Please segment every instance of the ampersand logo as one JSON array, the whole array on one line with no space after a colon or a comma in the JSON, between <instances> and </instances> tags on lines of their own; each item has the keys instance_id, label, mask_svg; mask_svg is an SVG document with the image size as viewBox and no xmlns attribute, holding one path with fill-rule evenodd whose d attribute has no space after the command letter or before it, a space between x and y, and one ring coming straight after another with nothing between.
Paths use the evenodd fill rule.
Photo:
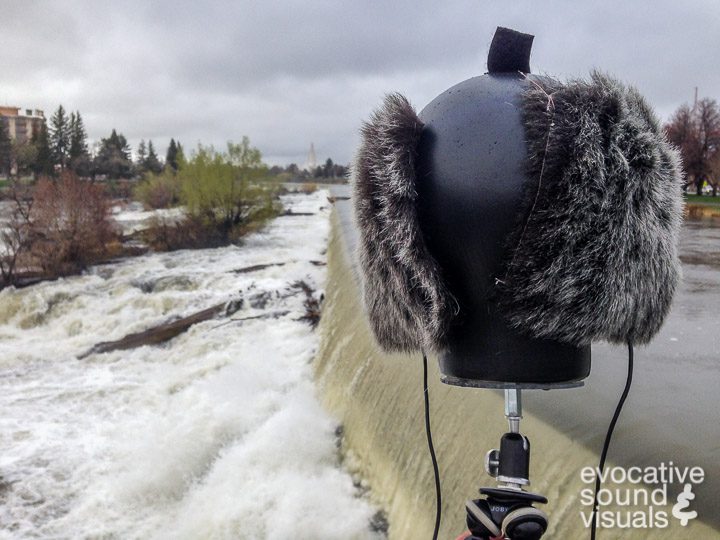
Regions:
<instances>
[{"instance_id":1,"label":"ampersand logo","mask_svg":"<svg viewBox=\"0 0 720 540\"><path fill-rule=\"evenodd\" d=\"M695 495L692 491L692 484L685 484L684 489L677 497L677 502L672 509L672 516L680 520L682 526L687 526L689 520L697 517L697 511L685 511L684 509L689 507L689 500L695 499Z\"/></svg>"}]
</instances>

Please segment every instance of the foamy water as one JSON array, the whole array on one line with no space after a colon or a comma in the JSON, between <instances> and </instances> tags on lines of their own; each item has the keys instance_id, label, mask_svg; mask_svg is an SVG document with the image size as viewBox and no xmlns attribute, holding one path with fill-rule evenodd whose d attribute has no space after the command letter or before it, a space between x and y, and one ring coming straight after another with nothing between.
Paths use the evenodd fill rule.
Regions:
<instances>
[{"instance_id":1,"label":"foamy water","mask_svg":"<svg viewBox=\"0 0 720 540\"><path fill-rule=\"evenodd\" d=\"M281 217L239 247L149 255L94 269L86 275L0 293L0 538L371 538L369 523L376 509L359 496L350 476L339 465L335 439L336 423L318 404L310 375L319 336L302 320L305 296L293 283L303 280L320 294L326 268L316 263L324 260L328 229L327 193L287 196L283 202L297 212L315 212L312 216ZM212 320L197 325L164 345L77 358L97 342L114 339L240 296L246 300L233 319L265 315L278 316L244 321ZM266 263L286 263L250 273L233 273L239 268Z\"/></svg>"},{"instance_id":2,"label":"foamy water","mask_svg":"<svg viewBox=\"0 0 720 540\"><path fill-rule=\"evenodd\" d=\"M185 214L184 207L178 207L167 209L144 210L142 204L134 202L124 207L115 205L112 209L112 218L116 223L120 231L124 234L128 235L147 228L151 222L155 219L165 222L174 222L180 220Z\"/></svg>"}]
</instances>

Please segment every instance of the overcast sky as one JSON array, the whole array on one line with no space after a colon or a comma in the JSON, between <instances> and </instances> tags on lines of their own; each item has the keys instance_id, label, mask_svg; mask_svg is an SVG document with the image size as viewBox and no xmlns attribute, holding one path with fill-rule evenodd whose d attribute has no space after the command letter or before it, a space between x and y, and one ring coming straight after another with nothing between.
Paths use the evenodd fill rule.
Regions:
<instances>
[{"instance_id":1,"label":"overcast sky","mask_svg":"<svg viewBox=\"0 0 720 540\"><path fill-rule=\"evenodd\" d=\"M0 0L0 104L44 109L48 117L61 102L66 109L82 112L91 141L108 135L116 127L136 149L139 138L152 139L163 154L171 136L182 141L186 150L201 142L218 145L248 135L270 164L304 163L310 143L314 142L318 159L348 163L356 146L358 126L388 91L402 91L419 109L451 85L485 72L487 51L496 26L505 26L536 35L530 69L564 78L587 75L592 68L602 69L641 89L664 119L680 104L691 101L696 85L700 96L720 97L720 2L716 0L680 0L579 2L530 0L496 1L285 0L227 1L66 1Z\"/></svg>"}]
</instances>

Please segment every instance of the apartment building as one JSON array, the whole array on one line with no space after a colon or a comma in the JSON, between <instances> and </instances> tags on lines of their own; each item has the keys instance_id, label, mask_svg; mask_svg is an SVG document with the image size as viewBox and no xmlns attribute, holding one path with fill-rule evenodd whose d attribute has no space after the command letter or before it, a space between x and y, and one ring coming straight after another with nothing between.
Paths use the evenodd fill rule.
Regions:
<instances>
[{"instance_id":1,"label":"apartment building","mask_svg":"<svg viewBox=\"0 0 720 540\"><path fill-rule=\"evenodd\" d=\"M38 109L22 109L18 107L0 106L0 119L7 125L10 138L20 143L28 142L42 127L45 121L44 112Z\"/></svg>"}]
</instances>

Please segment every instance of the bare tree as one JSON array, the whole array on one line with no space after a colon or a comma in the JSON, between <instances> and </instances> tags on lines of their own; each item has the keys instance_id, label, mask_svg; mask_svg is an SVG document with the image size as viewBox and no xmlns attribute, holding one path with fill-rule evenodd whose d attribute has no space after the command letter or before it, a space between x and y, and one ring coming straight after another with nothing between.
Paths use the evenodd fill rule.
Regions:
<instances>
[{"instance_id":1,"label":"bare tree","mask_svg":"<svg viewBox=\"0 0 720 540\"><path fill-rule=\"evenodd\" d=\"M30 217L33 204L33 199L27 187L16 181L11 186L9 195L12 202L12 209L10 218L0 230L0 275L2 279L0 287L14 285L16 281L18 266L23 256L27 254L32 243L31 226L31 221Z\"/></svg>"},{"instance_id":2,"label":"bare tree","mask_svg":"<svg viewBox=\"0 0 720 540\"><path fill-rule=\"evenodd\" d=\"M690 185L695 185L697 195L702 195L702 189L705 182L711 185L715 197L720 183L720 110L715 99L703 98L692 109L686 104L679 108L665 127L667 138L678 147L681 152L686 179L685 189Z\"/></svg>"},{"instance_id":3,"label":"bare tree","mask_svg":"<svg viewBox=\"0 0 720 540\"><path fill-rule=\"evenodd\" d=\"M41 267L45 276L52 277L73 274L105 256L107 246L114 240L116 234L109 216L109 205L103 186L80 180L74 172L64 171L56 182L41 178L34 187L33 194L34 204L31 219L31 233L32 239L31 254L37 265Z\"/></svg>"}]
</instances>

